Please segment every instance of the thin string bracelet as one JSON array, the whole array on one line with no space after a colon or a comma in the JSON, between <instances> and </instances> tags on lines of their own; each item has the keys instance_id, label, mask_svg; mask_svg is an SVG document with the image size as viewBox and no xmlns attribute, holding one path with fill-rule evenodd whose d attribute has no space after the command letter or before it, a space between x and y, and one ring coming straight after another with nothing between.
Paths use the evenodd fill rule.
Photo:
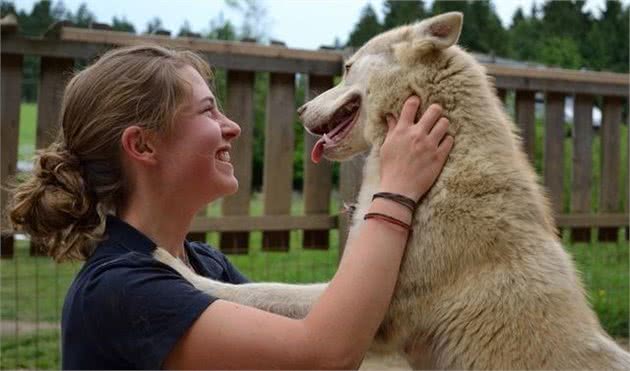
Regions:
<instances>
[{"instance_id":1,"label":"thin string bracelet","mask_svg":"<svg viewBox=\"0 0 630 371\"><path fill-rule=\"evenodd\" d=\"M365 214L364 219L364 220L373 219L378 219L401 227L408 231L411 231L411 225L391 216L381 213L372 212L370 213Z\"/></svg>"},{"instance_id":2,"label":"thin string bracelet","mask_svg":"<svg viewBox=\"0 0 630 371\"><path fill-rule=\"evenodd\" d=\"M372 200L373 202L377 198L382 198L390 200L399 204L409 209L413 213L416 207L416 202L412 199L408 197L399 194L387 192L378 192L373 195Z\"/></svg>"}]
</instances>

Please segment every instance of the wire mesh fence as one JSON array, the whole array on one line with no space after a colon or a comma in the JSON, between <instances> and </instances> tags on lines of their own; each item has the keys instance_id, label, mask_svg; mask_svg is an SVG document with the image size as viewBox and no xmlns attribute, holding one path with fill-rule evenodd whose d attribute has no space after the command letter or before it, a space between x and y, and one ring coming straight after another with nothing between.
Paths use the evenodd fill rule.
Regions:
<instances>
[{"instance_id":1,"label":"wire mesh fence","mask_svg":"<svg viewBox=\"0 0 630 371\"><path fill-rule=\"evenodd\" d=\"M47 257L30 255L29 240L21 238L16 241L13 258L0 261L1 280L0 295L1 338L0 369L58 369L60 365L60 324L63 301L68 288L82 264L72 262L57 264ZM233 264L252 281L303 282L324 282L330 279L336 270L338 259L338 239L336 230L330 233L330 250L306 250L301 247L303 231L292 231L289 252L262 251L262 232L252 232L250 236L250 249L246 255L228 255ZM215 247L219 237L217 233L209 233L207 241Z\"/></svg>"}]
</instances>

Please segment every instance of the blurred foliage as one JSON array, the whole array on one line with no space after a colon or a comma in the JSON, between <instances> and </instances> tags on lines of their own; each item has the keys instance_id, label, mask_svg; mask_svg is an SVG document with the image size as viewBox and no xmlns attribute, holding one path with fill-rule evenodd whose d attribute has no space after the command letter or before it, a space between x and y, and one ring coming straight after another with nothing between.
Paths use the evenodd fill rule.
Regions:
<instances>
[{"instance_id":1,"label":"blurred foliage","mask_svg":"<svg viewBox=\"0 0 630 371\"><path fill-rule=\"evenodd\" d=\"M630 6L625 6L619 1L606 1L601 13L597 16L585 8L585 1L557 1L547 0L541 4L534 2L527 16L520 6L513 15L511 25L506 29L502 24L492 1L486 0L433 1L429 10L422 1L398 1L386 0L383 5L383 22L380 21L373 7L369 4L364 7L358 21L351 31L346 46L359 47L376 34L398 26L415 22L430 16L452 11L458 11L464 13L464 26L458 43L471 51L519 60L536 62L552 66L575 69L602 70L627 73L629 68L628 63L628 51Z\"/></svg>"}]
</instances>

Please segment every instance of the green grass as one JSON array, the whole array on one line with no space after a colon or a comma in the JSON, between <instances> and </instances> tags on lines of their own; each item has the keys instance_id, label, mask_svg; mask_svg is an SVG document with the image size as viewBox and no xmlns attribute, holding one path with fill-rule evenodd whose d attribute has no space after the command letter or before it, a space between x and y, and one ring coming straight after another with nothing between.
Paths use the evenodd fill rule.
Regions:
<instances>
[{"instance_id":1,"label":"green grass","mask_svg":"<svg viewBox=\"0 0 630 371\"><path fill-rule=\"evenodd\" d=\"M61 365L60 352L60 330L47 329L20 335L17 339L12 335L7 338L3 336L0 348L0 369L60 369Z\"/></svg>"},{"instance_id":2,"label":"green grass","mask_svg":"<svg viewBox=\"0 0 630 371\"><path fill-rule=\"evenodd\" d=\"M630 315L629 307L630 299L630 289L629 285L630 277L629 251L627 242L623 241L616 243L603 243L596 241L593 232L593 240L589 243L576 243L570 244L568 240L568 233L565 233L564 245L575 261L576 267L581 274L589 299L603 326L609 334L619 337L629 337Z\"/></svg>"},{"instance_id":3,"label":"green grass","mask_svg":"<svg viewBox=\"0 0 630 371\"><path fill-rule=\"evenodd\" d=\"M31 159L35 152L36 133L37 111L37 104L33 103L22 103L20 111L19 148L18 146L18 160L27 161Z\"/></svg>"}]
</instances>

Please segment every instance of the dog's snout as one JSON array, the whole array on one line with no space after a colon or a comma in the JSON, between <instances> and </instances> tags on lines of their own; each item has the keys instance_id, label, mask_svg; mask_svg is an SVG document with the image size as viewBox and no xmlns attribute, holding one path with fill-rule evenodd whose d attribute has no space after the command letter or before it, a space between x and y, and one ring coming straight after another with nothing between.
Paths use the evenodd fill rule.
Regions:
<instances>
[{"instance_id":1,"label":"dog's snout","mask_svg":"<svg viewBox=\"0 0 630 371\"><path fill-rule=\"evenodd\" d=\"M302 116L305 111L306 111L307 105L308 104L305 104L303 105L297 109L297 112L299 116Z\"/></svg>"}]
</instances>

